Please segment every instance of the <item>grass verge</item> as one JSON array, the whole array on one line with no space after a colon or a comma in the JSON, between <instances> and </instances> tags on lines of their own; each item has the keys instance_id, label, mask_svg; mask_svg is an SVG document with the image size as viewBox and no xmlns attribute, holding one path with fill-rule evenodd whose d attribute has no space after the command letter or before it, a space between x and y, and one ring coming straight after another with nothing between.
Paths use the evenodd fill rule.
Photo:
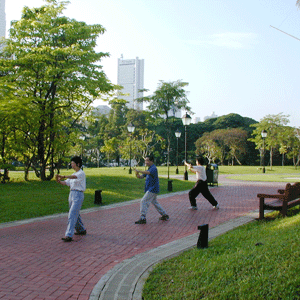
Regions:
<instances>
[{"instance_id":1,"label":"grass verge","mask_svg":"<svg viewBox=\"0 0 300 300\"><path fill-rule=\"evenodd\" d=\"M297 262L299 258L300 251L299 247L300 239L300 214L285 218L277 218L272 221L257 221L247 224L216 238L209 243L209 249L191 249L176 257L157 265L148 278L144 287L143 294L143 300L168 299L177 300L186 299L227 299L300 299L300 280L299 276L300 266Z\"/></svg>"}]
</instances>

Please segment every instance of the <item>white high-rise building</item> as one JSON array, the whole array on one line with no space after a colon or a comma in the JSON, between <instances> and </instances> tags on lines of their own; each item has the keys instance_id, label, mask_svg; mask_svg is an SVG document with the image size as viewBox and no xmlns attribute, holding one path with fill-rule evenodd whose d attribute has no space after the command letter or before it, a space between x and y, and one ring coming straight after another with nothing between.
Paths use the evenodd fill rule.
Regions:
<instances>
[{"instance_id":1,"label":"white high-rise building","mask_svg":"<svg viewBox=\"0 0 300 300\"><path fill-rule=\"evenodd\" d=\"M6 22L5 5L5 0L0 0L0 37L5 37L6 35Z\"/></svg>"},{"instance_id":2,"label":"white high-rise building","mask_svg":"<svg viewBox=\"0 0 300 300\"><path fill-rule=\"evenodd\" d=\"M118 75L117 84L123 86L122 93L127 94L126 96L121 96L121 98L127 100L128 104L127 103L128 108L139 110L143 110L143 103L135 101L135 99L143 97L143 92L138 91L144 89L144 60L137 57L134 59L123 59L123 55L120 56L122 57L118 59Z\"/></svg>"}]
</instances>

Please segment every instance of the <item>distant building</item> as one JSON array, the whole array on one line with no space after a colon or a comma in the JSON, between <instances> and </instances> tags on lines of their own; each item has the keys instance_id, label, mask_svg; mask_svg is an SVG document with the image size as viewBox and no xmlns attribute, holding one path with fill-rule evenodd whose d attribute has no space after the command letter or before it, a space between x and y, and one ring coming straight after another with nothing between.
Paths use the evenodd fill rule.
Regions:
<instances>
[{"instance_id":1,"label":"distant building","mask_svg":"<svg viewBox=\"0 0 300 300\"><path fill-rule=\"evenodd\" d=\"M200 122L201 121L200 117L194 117L192 121L192 123L196 124Z\"/></svg>"},{"instance_id":2,"label":"distant building","mask_svg":"<svg viewBox=\"0 0 300 300\"><path fill-rule=\"evenodd\" d=\"M5 5L5 0L0 0L0 37L5 37L6 35L6 22Z\"/></svg>"},{"instance_id":3,"label":"distant building","mask_svg":"<svg viewBox=\"0 0 300 300\"><path fill-rule=\"evenodd\" d=\"M138 91L144 89L144 60L137 57L134 59L123 59L123 56L121 54L121 58L118 59L118 75L117 84L123 86L121 92L129 95L119 97L128 101L128 108L139 110L143 110L143 103L137 102L135 99L143 97L143 92Z\"/></svg>"},{"instance_id":4,"label":"distant building","mask_svg":"<svg viewBox=\"0 0 300 300\"><path fill-rule=\"evenodd\" d=\"M181 118L182 114L182 113L181 109L178 109L174 108L170 110L169 109L168 116L171 117Z\"/></svg>"},{"instance_id":5,"label":"distant building","mask_svg":"<svg viewBox=\"0 0 300 300\"><path fill-rule=\"evenodd\" d=\"M219 117L215 114L215 113L214 111L211 116L206 116L204 117L204 121L210 119Z\"/></svg>"},{"instance_id":6,"label":"distant building","mask_svg":"<svg viewBox=\"0 0 300 300\"><path fill-rule=\"evenodd\" d=\"M100 115L109 115L109 113L111 109L109 106L105 105L100 105L96 107L95 107L93 111L95 114Z\"/></svg>"}]
</instances>

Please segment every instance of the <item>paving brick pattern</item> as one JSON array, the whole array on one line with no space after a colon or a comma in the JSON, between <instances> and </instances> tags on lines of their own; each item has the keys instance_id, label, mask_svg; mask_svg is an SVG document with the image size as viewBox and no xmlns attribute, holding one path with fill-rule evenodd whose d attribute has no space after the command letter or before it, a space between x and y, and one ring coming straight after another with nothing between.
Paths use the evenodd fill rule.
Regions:
<instances>
[{"instance_id":1,"label":"paving brick pattern","mask_svg":"<svg viewBox=\"0 0 300 300\"><path fill-rule=\"evenodd\" d=\"M258 208L257 193L273 193L278 188L284 188L285 183L265 183L230 181L220 177L221 186L210 189L212 193L220 204L220 210L215 211L207 201L200 195L197 200L199 211L188 211L189 202L187 192L164 196L158 200L170 215L170 220L166 222L158 220L159 215L151 205L147 215L147 225L135 225L134 223L139 217L139 201L133 201L128 204L100 208L83 212L82 216L88 232L87 236L74 236L74 242L66 243L61 241L66 228L67 216L63 215L42 219L32 222L5 224L0 225L0 300L13 300L54 300L75 299L88 300L93 289L104 274L126 259L157 247L188 236L198 232L198 225L208 223L211 228L243 215Z\"/></svg>"}]
</instances>

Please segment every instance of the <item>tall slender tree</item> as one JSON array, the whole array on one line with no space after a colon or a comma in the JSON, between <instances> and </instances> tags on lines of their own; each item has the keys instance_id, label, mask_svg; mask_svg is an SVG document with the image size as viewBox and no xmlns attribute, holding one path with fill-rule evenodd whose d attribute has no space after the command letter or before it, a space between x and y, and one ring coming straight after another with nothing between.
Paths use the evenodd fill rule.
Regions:
<instances>
[{"instance_id":1,"label":"tall slender tree","mask_svg":"<svg viewBox=\"0 0 300 300\"><path fill-rule=\"evenodd\" d=\"M188 93L185 89L186 85L187 87L189 83L179 80L172 82L168 82L160 81L158 87L152 96L144 97L142 100L149 103L148 110L156 117L163 117L165 120L165 127L167 135L167 150L168 156L167 161L169 162L171 136L172 124L170 123L170 119L174 118L176 110L184 109L189 112L192 111L188 105L189 101L187 98L187 93Z\"/></svg>"}]
</instances>

